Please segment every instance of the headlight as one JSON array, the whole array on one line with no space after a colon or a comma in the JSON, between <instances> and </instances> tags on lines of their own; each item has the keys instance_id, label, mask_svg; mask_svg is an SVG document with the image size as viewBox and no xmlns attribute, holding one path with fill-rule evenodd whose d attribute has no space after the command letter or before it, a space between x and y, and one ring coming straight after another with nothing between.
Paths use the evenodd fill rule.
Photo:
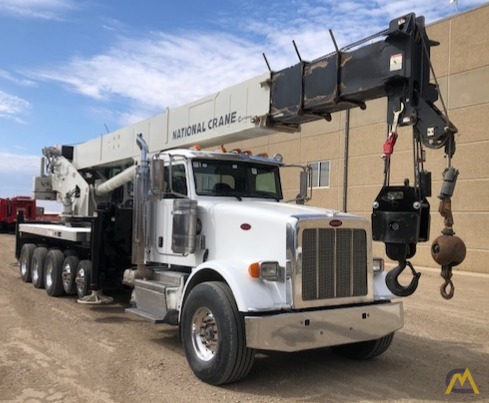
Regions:
<instances>
[{"instance_id":1,"label":"headlight","mask_svg":"<svg viewBox=\"0 0 489 403\"><path fill-rule=\"evenodd\" d=\"M284 268L280 266L278 262L274 261L261 261L250 264L248 271L251 277L255 278L259 278L270 281L285 281L285 272Z\"/></svg>"},{"instance_id":2,"label":"headlight","mask_svg":"<svg viewBox=\"0 0 489 403\"><path fill-rule=\"evenodd\" d=\"M376 273L380 273L380 272L384 271L384 259L382 258L374 258L373 261L373 272Z\"/></svg>"}]
</instances>

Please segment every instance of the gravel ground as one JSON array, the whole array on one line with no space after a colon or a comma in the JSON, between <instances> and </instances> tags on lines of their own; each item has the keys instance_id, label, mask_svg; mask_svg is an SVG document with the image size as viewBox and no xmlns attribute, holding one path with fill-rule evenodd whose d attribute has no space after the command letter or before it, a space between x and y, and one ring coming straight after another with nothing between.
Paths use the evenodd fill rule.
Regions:
<instances>
[{"instance_id":1,"label":"gravel ground","mask_svg":"<svg viewBox=\"0 0 489 403\"><path fill-rule=\"evenodd\" d=\"M21 281L14 257L14 236L0 233L0 338L0 402L245 402L277 402L281 401L330 402L489 401L489 276L456 272L453 279L456 286L455 297L450 301L443 300L438 291L441 279L436 271L424 269L416 295L405 299L405 327L398 332L390 349L383 355L371 361L359 362L337 357L328 349L291 353L260 353L249 376L239 383L220 387L209 386L195 378L188 366L178 339L177 329L166 325L155 325L123 312L128 303L128 295L115 294L115 304L103 306L78 305L73 297L51 298L43 291ZM481 394L445 393L447 373L456 368L468 368Z\"/></svg>"}]
</instances>

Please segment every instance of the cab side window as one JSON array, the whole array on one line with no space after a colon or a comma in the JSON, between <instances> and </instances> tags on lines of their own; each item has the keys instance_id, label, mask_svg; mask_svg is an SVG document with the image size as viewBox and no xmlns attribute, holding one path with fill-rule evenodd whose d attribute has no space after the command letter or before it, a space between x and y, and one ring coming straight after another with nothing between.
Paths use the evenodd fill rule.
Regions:
<instances>
[{"instance_id":1,"label":"cab side window","mask_svg":"<svg viewBox=\"0 0 489 403\"><path fill-rule=\"evenodd\" d=\"M172 164L171 169L171 183L169 179L170 177L170 167L165 165L164 172L164 176L166 187L165 198L176 198L186 196L188 195L188 192L186 174L185 165L181 164Z\"/></svg>"}]
</instances>

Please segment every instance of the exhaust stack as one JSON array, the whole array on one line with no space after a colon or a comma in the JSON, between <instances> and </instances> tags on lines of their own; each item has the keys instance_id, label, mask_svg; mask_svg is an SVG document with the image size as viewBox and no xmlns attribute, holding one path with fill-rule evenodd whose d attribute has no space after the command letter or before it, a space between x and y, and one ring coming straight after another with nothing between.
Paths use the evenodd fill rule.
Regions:
<instances>
[{"instance_id":1,"label":"exhaust stack","mask_svg":"<svg viewBox=\"0 0 489 403\"><path fill-rule=\"evenodd\" d=\"M141 151L141 157L139 166L136 169L134 196L133 225L133 236L132 261L137 267L136 277L150 279L152 276L152 270L145 266L146 235L147 221L147 209L149 176L148 153L148 147L141 134L136 135L137 144Z\"/></svg>"}]
</instances>

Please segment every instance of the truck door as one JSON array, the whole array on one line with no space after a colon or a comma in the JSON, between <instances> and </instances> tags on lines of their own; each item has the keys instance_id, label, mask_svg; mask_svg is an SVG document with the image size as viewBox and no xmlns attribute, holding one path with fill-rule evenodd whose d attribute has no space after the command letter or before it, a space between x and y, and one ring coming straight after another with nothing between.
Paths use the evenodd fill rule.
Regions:
<instances>
[{"instance_id":1,"label":"truck door","mask_svg":"<svg viewBox=\"0 0 489 403\"><path fill-rule=\"evenodd\" d=\"M172 244L173 203L176 198L183 198L188 196L188 179L186 167L184 163L177 163L173 162L171 166L165 165L164 170L164 174L166 189L163 197L160 201L156 203L155 220L155 233L156 247L158 254L167 255L174 255L171 248Z\"/></svg>"}]
</instances>

